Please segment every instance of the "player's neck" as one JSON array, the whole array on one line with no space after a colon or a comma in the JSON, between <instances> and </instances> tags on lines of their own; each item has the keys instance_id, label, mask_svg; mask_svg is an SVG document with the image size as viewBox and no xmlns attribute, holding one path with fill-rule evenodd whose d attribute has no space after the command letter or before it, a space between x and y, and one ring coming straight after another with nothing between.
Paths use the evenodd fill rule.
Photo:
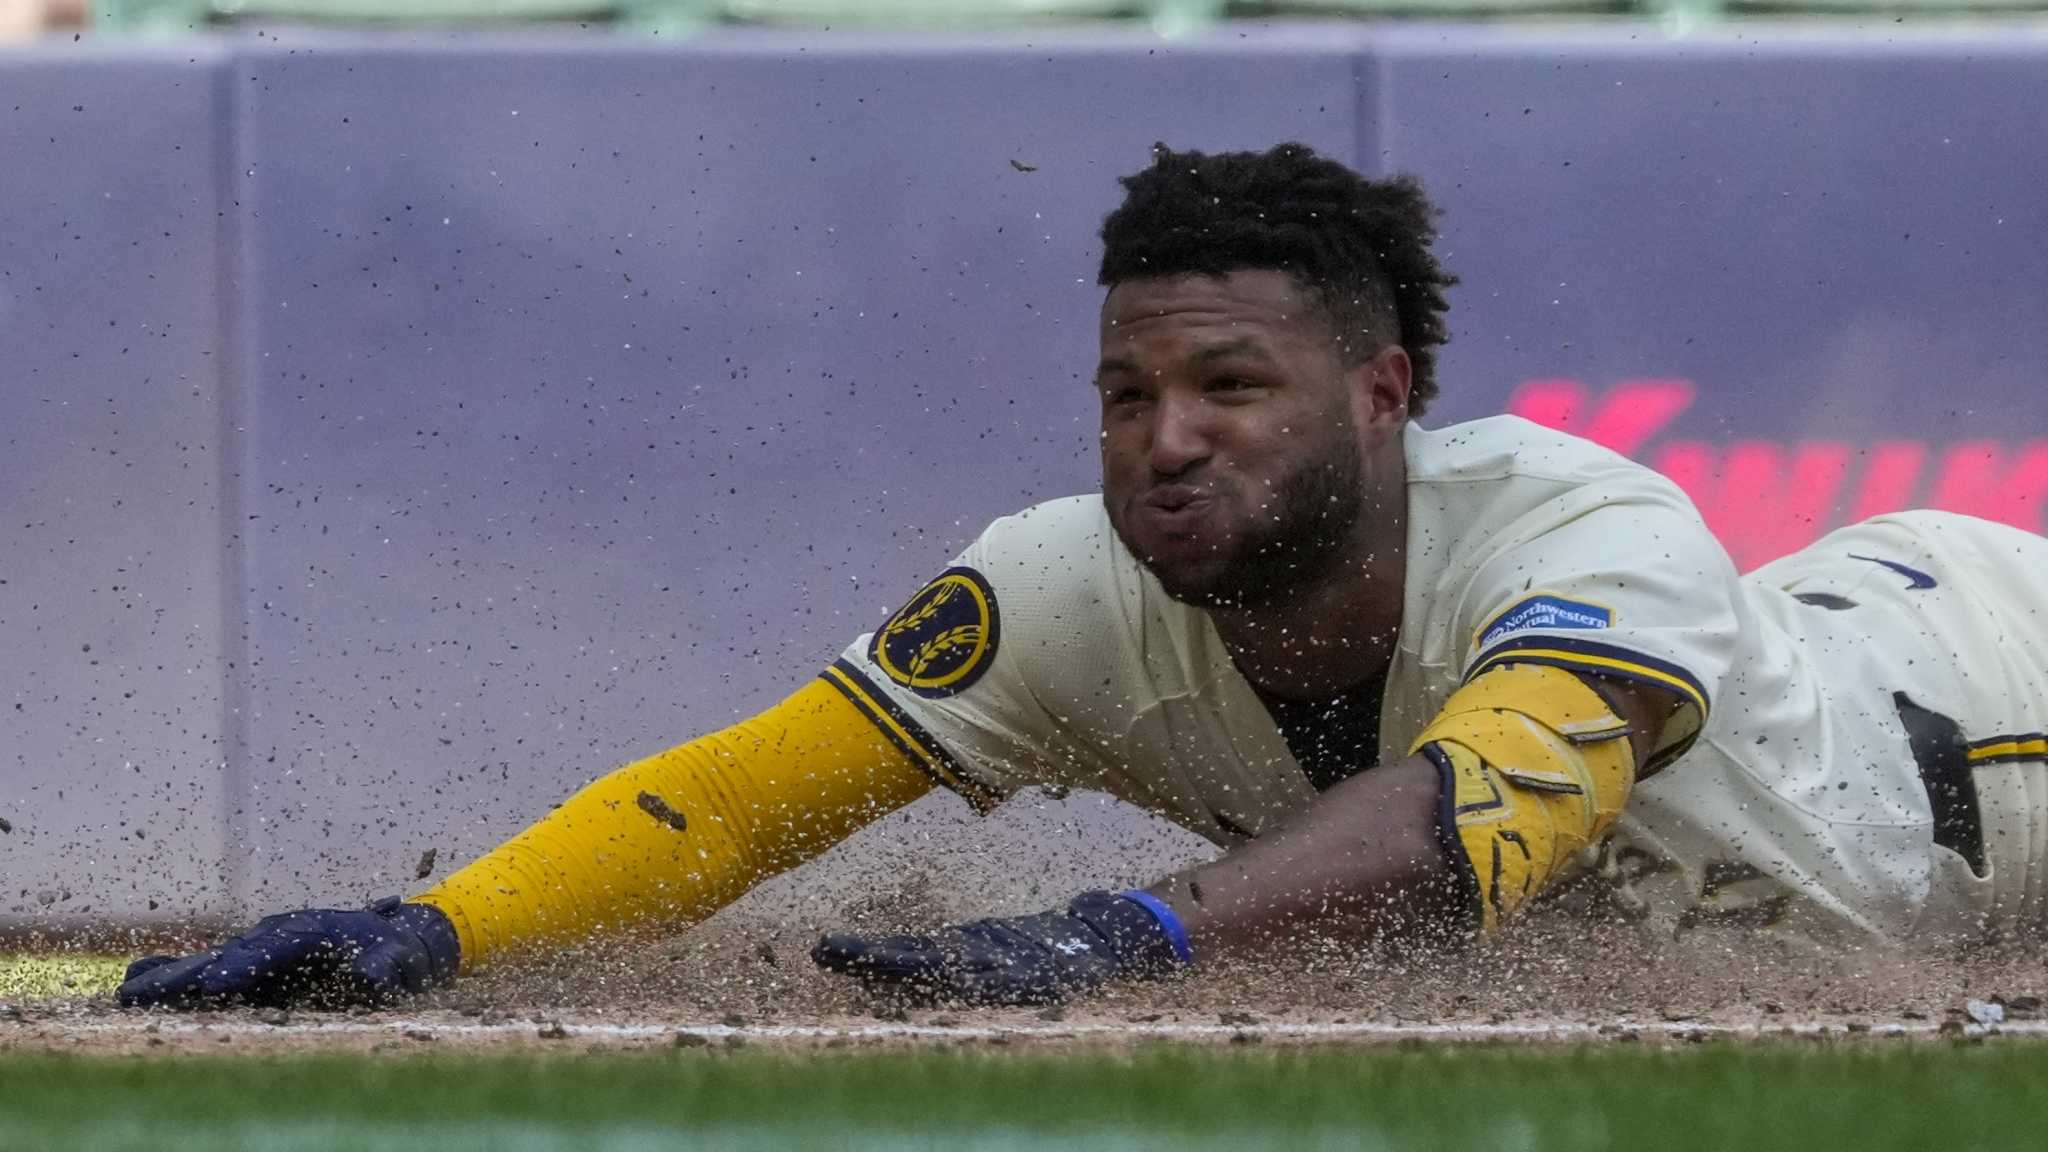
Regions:
<instances>
[{"instance_id":1,"label":"player's neck","mask_svg":"<svg viewBox=\"0 0 2048 1152\"><path fill-rule=\"evenodd\" d=\"M1397 516L1360 526L1359 537L1335 576L1282 603L1244 609L1211 609L1211 619L1237 667L1255 686L1275 696L1297 699L1325 699L1372 681L1385 670L1396 648L1405 598L1405 488L1397 488L1404 498L1397 502Z\"/></svg>"}]
</instances>

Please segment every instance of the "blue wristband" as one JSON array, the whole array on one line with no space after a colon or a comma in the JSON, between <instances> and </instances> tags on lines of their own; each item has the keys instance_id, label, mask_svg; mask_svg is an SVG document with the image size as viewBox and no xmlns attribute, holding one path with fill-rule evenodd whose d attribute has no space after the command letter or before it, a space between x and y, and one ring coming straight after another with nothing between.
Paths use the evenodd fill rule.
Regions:
<instances>
[{"instance_id":1,"label":"blue wristband","mask_svg":"<svg viewBox=\"0 0 2048 1152\"><path fill-rule=\"evenodd\" d=\"M1122 895L1146 910L1158 921L1182 966L1191 966L1193 956L1188 934L1171 907L1161 900L1142 890L1130 890Z\"/></svg>"}]
</instances>

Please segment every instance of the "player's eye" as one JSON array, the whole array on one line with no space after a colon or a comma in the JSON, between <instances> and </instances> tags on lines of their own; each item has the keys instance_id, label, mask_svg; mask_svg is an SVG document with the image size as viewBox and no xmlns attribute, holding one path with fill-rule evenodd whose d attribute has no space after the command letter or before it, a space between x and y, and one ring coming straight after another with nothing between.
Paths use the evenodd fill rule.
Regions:
<instances>
[{"instance_id":1,"label":"player's eye","mask_svg":"<svg viewBox=\"0 0 2048 1152\"><path fill-rule=\"evenodd\" d=\"M1135 386L1128 386L1105 388L1102 393L1104 405L1117 406L1141 402L1144 398L1143 390Z\"/></svg>"},{"instance_id":2,"label":"player's eye","mask_svg":"<svg viewBox=\"0 0 2048 1152\"><path fill-rule=\"evenodd\" d=\"M1207 385L1207 391L1223 393L1242 392L1255 389L1260 386L1256 382L1239 376L1220 376L1211 379Z\"/></svg>"}]
</instances>

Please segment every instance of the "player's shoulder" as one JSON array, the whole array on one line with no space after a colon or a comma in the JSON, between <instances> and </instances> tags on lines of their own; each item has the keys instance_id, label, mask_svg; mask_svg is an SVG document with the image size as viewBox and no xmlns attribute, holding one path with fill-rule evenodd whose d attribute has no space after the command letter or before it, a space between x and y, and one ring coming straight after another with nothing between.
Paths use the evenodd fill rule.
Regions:
<instances>
[{"instance_id":1,"label":"player's shoulder","mask_svg":"<svg viewBox=\"0 0 2048 1152\"><path fill-rule=\"evenodd\" d=\"M1463 510L1478 522L1546 507L1567 520L1604 505L1643 507L1697 520L1697 512L1680 488L1659 472L1591 441L1508 414L1429 429L1412 423L1405 431L1404 447L1411 497Z\"/></svg>"},{"instance_id":2,"label":"player's shoulder","mask_svg":"<svg viewBox=\"0 0 2048 1152\"><path fill-rule=\"evenodd\" d=\"M1520 546L1538 544L1585 560L1588 549L1626 555L1653 537L1665 548L1693 555L1718 554L1720 547L1683 491L1657 472L1592 442L1512 416L1498 416L1429 430L1410 424L1403 445L1408 467L1411 563L1452 573L1469 571Z\"/></svg>"},{"instance_id":3,"label":"player's shoulder","mask_svg":"<svg viewBox=\"0 0 2048 1152\"><path fill-rule=\"evenodd\" d=\"M1657 488L1669 483L1653 470L1595 442L1512 415L1497 415L1431 429L1411 423L1405 431L1405 449L1411 482L1430 483L1491 482L1520 480L1535 484L1580 485L1593 482L1623 484L1638 483Z\"/></svg>"},{"instance_id":4,"label":"player's shoulder","mask_svg":"<svg viewBox=\"0 0 2048 1152\"><path fill-rule=\"evenodd\" d=\"M992 521L969 550L977 567L1013 577L1063 579L1116 564L1124 554L1117 542L1100 495L1092 493L1041 502Z\"/></svg>"}]
</instances>

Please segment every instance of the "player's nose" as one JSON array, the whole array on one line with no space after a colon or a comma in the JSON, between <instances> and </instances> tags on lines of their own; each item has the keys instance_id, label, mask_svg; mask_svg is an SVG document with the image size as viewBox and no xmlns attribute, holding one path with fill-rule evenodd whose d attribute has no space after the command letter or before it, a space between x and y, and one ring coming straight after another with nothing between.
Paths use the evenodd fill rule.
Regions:
<instances>
[{"instance_id":1,"label":"player's nose","mask_svg":"<svg viewBox=\"0 0 2048 1152\"><path fill-rule=\"evenodd\" d=\"M1147 440L1147 459L1154 476L1179 477L1208 457L1212 450L1212 436L1208 424L1206 406L1199 399L1179 396L1170 392L1162 395L1152 408Z\"/></svg>"}]
</instances>

